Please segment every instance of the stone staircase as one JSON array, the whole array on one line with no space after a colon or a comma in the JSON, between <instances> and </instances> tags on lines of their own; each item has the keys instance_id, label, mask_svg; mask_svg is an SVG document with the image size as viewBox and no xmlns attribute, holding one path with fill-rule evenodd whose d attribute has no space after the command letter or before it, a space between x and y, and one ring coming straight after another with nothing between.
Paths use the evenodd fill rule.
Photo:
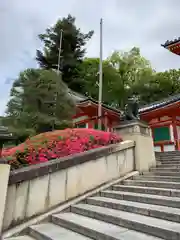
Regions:
<instances>
[{"instance_id":1,"label":"stone staircase","mask_svg":"<svg viewBox=\"0 0 180 240\"><path fill-rule=\"evenodd\" d=\"M166 153L159 153L156 155L157 159L157 166L148 172L124 181L102 192L98 195L87 198L85 201L71 207L69 211L61 212L50 216L49 220L29 227L26 233L27 235L10 238L12 240L62 240L86 240L90 239L103 240L156 240L160 239L175 240L180 240L180 152L168 152Z\"/></svg>"}]
</instances>

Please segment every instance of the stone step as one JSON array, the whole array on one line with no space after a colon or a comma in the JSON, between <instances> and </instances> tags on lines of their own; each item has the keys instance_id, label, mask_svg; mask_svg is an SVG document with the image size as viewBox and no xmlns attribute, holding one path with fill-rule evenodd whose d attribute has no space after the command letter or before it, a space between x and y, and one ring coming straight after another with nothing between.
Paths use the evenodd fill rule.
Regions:
<instances>
[{"instance_id":1,"label":"stone step","mask_svg":"<svg viewBox=\"0 0 180 240\"><path fill-rule=\"evenodd\" d=\"M156 160L159 161L180 161L180 156L176 157L178 156L174 157L157 157Z\"/></svg>"},{"instance_id":2,"label":"stone step","mask_svg":"<svg viewBox=\"0 0 180 240\"><path fill-rule=\"evenodd\" d=\"M176 160L179 161L180 160L180 156L168 156L166 157L158 157L157 160L160 161L172 161Z\"/></svg>"},{"instance_id":3,"label":"stone step","mask_svg":"<svg viewBox=\"0 0 180 240\"><path fill-rule=\"evenodd\" d=\"M172 153L168 152L159 154L156 154L156 157L165 157L176 156L180 156L180 151Z\"/></svg>"},{"instance_id":4,"label":"stone step","mask_svg":"<svg viewBox=\"0 0 180 240\"><path fill-rule=\"evenodd\" d=\"M161 167L163 166L156 168L152 168L151 167L150 172L157 171L157 170L161 172L165 172L166 171L170 172L179 173L180 175L180 169L176 168L174 168L168 167L170 168L166 167Z\"/></svg>"},{"instance_id":5,"label":"stone step","mask_svg":"<svg viewBox=\"0 0 180 240\"><path fill-rule=\"evenodd\" d=\"M9 240L35 240L35 239L29 236L25 235L24 236L20 236L7 238L3 238L2 240L6 240L4 239Z\"/></svg>"},{"instance_id":6,"label":"stone step","mask_svg":"<svg viewBox=\"0 0 180 240\"><path fill-rule=\"evenodd\" d=\"M67 228L71 230L87 236L93 238L91 239L100 240L152 240L162 240L162 238L159 238L142 233L132 230L130 230L126 228L102 221L91 218L76 214L72 213L61 213L52 216L52 220L54 223ZM171 239L173 238L168 238Z\"/></svg>"},{"instance_id":7,"label":"stone step","mask_svg":"<svg viewBox=\"0 0 180 240\"><path fill-rule=\"evenodd\" d=\"M176 156L180 155L180 151L170 151L166 152L159 152L154 154L159 157L160 155L161 157L168 156Z\"/></svg>"},{"instance_id":8,"label":"stone step","mask_svg":"<svg viewBox=\"0 0 180 240\"><path fill-rule=\"evenodd\" d=\"M156 161L157 165L169 165L167 166L172 165L177 165L175 164L179 165L180 163L180 161L174 160L170 161L168 160L166 161Z\"/></svg>"},{"instance_id":9,"label":"stone step","mask_svg":"<svg viewBox=\"0 0 180 240\"><path fill-rule=\"evenodd\" d=\"M143 180L124 180L122 183L125 185L133 185L140 186L153 187L164 188L179 189L180 189L180 183L175 182L171 182L157 181L151 181L145 180L141 179Z\"/></svg>"},{"instance_id":10,"label":"stone step","mask_svg":"<svg viewBox=\"0 0 180 240\"><path fill-rule=\"evenodd\" d=\"M110 208L124 211L131 212L143 215L155 217L161 219L163 219L176 222L180 222L180 209L178 208L173 208L164 206L156 205L149 204L136 202L121 200L109 198L101 197L91 197L87 199L87 203L93 205Z\"/></svg>"},{"instance_id":11,"label":"stone step","mask_svg":"<svg viewBox=\"0 0 180 240\"><path fill-rule=\"evenodd\" d=\"M151 235L169 240L170 239L179 240L180 238L180 224L175 222L171 222L166 220L158 219L153 217L145 216L138 214L126 212L118 210L112 209L86 204L77 204L79 205L72 206L71 211L74 213L82 215L86 217L94 218L101 221L105 221L105 222L118 225L127 228L145 233Z\"/></svg>"},{"instance_id":12,"label":"stone step","mask_svg":"<svg viewBox=\"0 0 180 240\"><path fill-rule=\"evenodd\" d=\"M165 154L161 155L157 155L156 158L169 158L174 157L172 158L176 157L180 157L180 155L178 154Z\"/></svg>"},{"instance_id":13,"label":"stone step","mask_svg":"<svg viewBox=\"0 0 180 240\"><path fill-rule=\"evenodd\" d=\"M156 155L156 158L162 158L175 157L180 157L180 156L179 152L178 154L162 154Z\"/></svg>"},{"instance_id":14,"label":"stone step","mask_svg":"<svg viewBox=\"0 0 180 240\"><path fill-rule=\"evenodd\" d=\"M166 171L162 171L160 170L159 172L159 169L156 170L148 172L144 172L143 175L144 176L162 176L175 177L179 177L180 175L180 173L179 172L175 172L171 171L171 172L167 170Z\"/></svg>"},{"instance_id":15,"label":"stone step","mask_svg":"<svg viewBox=\"0 0 180 240\"><path fill-rule=\"evenodd\" d=\"M122 191L129 192L142 193L146 194L159 195L164 196L179 197L180 199L180 190L174 189L163 188L153 187L136 186L130 185L132 186L122 185L115 185L111 188L115 191Z\"/></svg>"},{"instance_id":16,"label":"stone step","mask_svg":"<svg viewBox=\"0 0 180 240\"><path fill-rule=\"evenodd\" d=\"M122 200L132 201L157 205L167 206L176 208L180 208L180 198L175 197L171 197L155 195L145 194L141 193L137 193L121 191L106 190L101 192L101 196L106 197Z\"/></svg>"},{"instance_id":17,"label":"stone step","mask_svg":"<svg viewBox=\"0 0 180 240\"><path fill-rule=\"evenodd\" d=\"M155 155L163 155L176 154L180 154L180 151L174 150L175 151L162 152L155 152Z\"/></svg>"},{"instance_id":18,"label":"stone step","mask_svg":"<svg viewBox=\"0 0 180 240\"><path fill-rule=\"evenodd\" d=\"M172 176L158 176L151 174L153 175L144 175L134 176L133 179L138 180L152 180L157 181L172 182L179 182L180 184L180 177Z\"/></svg>"},{"instance_id":19,"label":"stone step","mask_svg":"<svg viewBox=\"0 0 180 240\"><path fill-rule=\"evenodd\" d=\"M180 165L180 160L165 160L167 161L160 160L156 160L156 163L163 165L169 165L167 166L172 165Z\"/></svg>"},{"instance_id":20,"label":"stone step","mask_svg":"<svg viewBox=\"0 0 180 240\"><path fill-rule=\"evenodd\" d=\"M174 164L168 164L164 163L162 164L158 164L157 163L156 168L168 168L166 169L171 168L180 169L180 164L176 164L172 163Z\"/></svg>"},{"instance_id":21,"label":"stone step","mask_svg":"<svg viewBox=\"0 0 180 240\"><path fill-rule=\"evenodd\" d=\"M38 240L58 240L62 239L63 240L71 240L69 239L76 240L90 240L91 238L86 237L77 233L61 227L56 225L52 223L46 223L42 224L36 225L30 227L29 230L30 235L34 237Z\"/></svg>"}]
</instances>

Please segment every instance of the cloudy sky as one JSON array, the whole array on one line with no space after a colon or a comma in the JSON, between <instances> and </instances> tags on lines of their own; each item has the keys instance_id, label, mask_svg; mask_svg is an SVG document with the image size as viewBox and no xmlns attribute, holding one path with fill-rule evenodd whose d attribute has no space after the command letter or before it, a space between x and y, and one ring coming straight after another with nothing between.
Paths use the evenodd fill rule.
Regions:
<instances>
[{"instance_id":1,"label":"cloudy sky","mask_svg":"<svg viewBox=\"0 0 180 240\"><path fill-rule=\"evenodd\" d=\"M98 56L99 52L99 19L102 17L104 21L104 57L108 56L113 50L129 49L134 46L140 47L142 55L151 61L152 65L156 70L161 71L171 68L179 68L180 64L180 57L173 55L159 45L168 39L172 39L180 36L180 13L179 15L180 4L180 0L153 0L149 1L141 0L72 0L65 1L61 0L33 0L29 1L21 0L0 0L0 115L4 112L8 98L13 79L17 77L18 73L25 68L30 67L36 67L35 56L36 49L42 47L37 37L38 34L43 32L49 26L55 23L57 19L65 16L69 13L76 17L78 26L85 32L90 30L94 30L95 34L87 46L87 54L90 56Z\"/></svg>"}]
</instances>

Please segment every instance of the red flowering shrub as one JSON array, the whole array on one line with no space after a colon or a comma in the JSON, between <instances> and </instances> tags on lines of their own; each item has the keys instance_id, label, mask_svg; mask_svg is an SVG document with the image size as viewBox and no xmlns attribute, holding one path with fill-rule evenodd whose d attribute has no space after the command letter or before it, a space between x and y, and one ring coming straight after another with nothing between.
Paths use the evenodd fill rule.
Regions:
<instances>
[{"instance_id":1,"label":"red flowering shrub","mask_svg":"<svg viewBox=\"0 0 180 240\"><path fill-rule=\"evenodd\" d=\"M52 132L48 132L37 135L27 140L23 143L15 147L8 149L3 149L2 156L6 158L13 168L17 168L28 165L35 164L48 161L54 159L59 158L78 153L90 150L96 148L115 143L123 141L119 136L113 133L107 132L91 129L67 129L65 130L57 130Z\"/></svg>"}]
</instances>

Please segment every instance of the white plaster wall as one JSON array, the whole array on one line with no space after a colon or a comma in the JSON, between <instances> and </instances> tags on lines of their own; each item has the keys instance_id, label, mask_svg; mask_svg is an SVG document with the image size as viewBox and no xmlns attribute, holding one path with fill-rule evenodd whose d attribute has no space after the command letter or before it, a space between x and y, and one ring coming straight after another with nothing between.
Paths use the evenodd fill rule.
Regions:
<instances>
[{"instance_id":1,"label":"white plaster wall","mask_svg":"<svg viewBox=\"0 0 180 240\"><path fill-rule=\"evenodd\" d=\"M120 177L134 170L134 141L127 141L116 145L116 147L110 155L102 157L96 160L93 159L85 163L81 164L40 177L9 186L7 193L7 197L3 225L4 230L8 228L32 217L48 211L49 209L88 191L99 186L104 183Z\"/></svg>"},{"instance_id":2,"label":"white plaster wall","mask_svg":"<svg viewBox=\"0 0 180 240\"><path fill-rule=\"evenodd\" d=\"M170 133L171 141L174 142L174 137L173 126L171 124L169 129L170 131Z\"/></svg>"},{"instance_id":3,"label":"white plaster wall","mask_svg":"<svg viewBox=\"0 0 180 240\"><path fill-rule=\"evenodd\" d=\"M178 139L180 139L180 126L177 126L177 129Z\"/></svg>"},{"instance_id":4,"label":"white plaster wall","mask_svg":"<svg viewBox=\"0 0 180 240\"><path fill-rule=\"evenodd\" d=\"M171 144L167 145L164 145L164 152L173 151L175 150L175 146Z\"/></svg>"},{"instance_id":5,"label":"white plaster wall","mask_svg":"<svg viewBox=\"0 0 180 240\"><path fill-rule=\"evenodd\" d=\"M154 146L154 151L157 152L161 152L161 147L159 146Z\"/></svg>"}]
</instances>

